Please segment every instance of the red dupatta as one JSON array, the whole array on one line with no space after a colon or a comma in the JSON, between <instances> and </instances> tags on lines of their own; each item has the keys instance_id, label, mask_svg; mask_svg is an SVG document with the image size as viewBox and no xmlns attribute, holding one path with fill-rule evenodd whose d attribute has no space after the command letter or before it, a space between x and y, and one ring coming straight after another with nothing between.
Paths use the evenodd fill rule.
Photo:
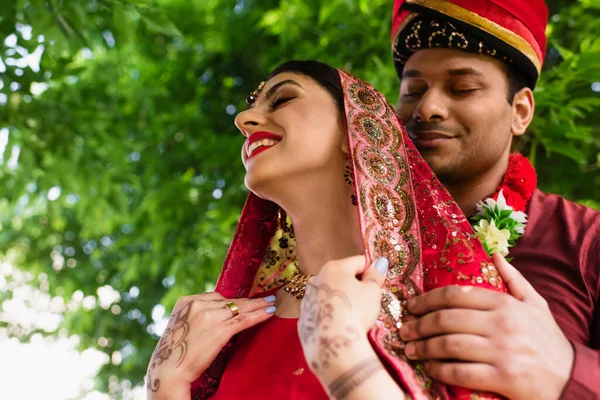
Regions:
<instances>
[{"instance_id":1,"label":"red dupatta","mask_svg":"<svg viewBox=\"0 0 600 400\"><path fill-rule=\"evenodd\" d=\"M369 332L369 339L393 377L412 399L449 399L470 400L475 393L481 399L499 397L432 382L424 373L421 364L407 359L404 354L404 344L399 335L399 326L411 317L406 308L407 301L425 291L448 285L473 285L499 291L507 291L465 216L416 149L384 96L366 83L341 70L340 76L344 94L347 132L354 177L353 182L358 201L357 208L368 267L376 258L384 256L391 262L383 289L381 314L376 324ZM286 283L296 267L294 235L291 222L277 205L250 192L215 290L227 298L257 297ZM231 351L231 342L223 350L209 368L192 386L192 399L209 399L215 392Z\"/></svg>"}]
</instances>

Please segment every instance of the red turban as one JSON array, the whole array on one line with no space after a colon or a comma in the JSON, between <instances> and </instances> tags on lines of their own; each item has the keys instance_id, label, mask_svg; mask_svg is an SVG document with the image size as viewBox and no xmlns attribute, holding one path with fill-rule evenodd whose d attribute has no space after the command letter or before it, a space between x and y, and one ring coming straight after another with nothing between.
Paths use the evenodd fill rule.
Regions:
<instances>
[{"instance_id":1,"label":"red turban","mask_svg":"<svg viewBox=\"0 0 600 400\"><path fill-rule=\"evenodd\" d=\"M523 75L529 87L533 88L538 80L546 50L546 39L545 32L548 16L548 9L543 0L394 0L392 30L393 55L398 76L401 76L404 64L413 52L426 48L438 47L457 48L472 52L493 56L511 64Z\"/></svg>"}]
</instances>

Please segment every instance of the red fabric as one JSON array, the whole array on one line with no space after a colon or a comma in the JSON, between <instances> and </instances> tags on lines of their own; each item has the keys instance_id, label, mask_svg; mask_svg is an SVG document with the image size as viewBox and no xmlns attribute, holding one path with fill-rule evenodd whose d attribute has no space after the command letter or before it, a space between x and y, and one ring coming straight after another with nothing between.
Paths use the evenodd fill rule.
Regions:
<instances>
[{"instance_id":1,"label":"red fabric","mask_svg":"<svg viewBox=\"0 0 600 400\"><path fill-rule=\"evenodd\" d=\"M520 36L530 44L536 53L541 65L545 56L547 40L545 35L545 31L548 18L548 8L543 0L444 0L439 3L449 2L468 10ZM392 42L396 36L400 26L409 13L401 7L408 3L404 0L395 0L393 5L392 24ZM435 4L430 7L435 10Z\"/></svg>"},{"instance_id":2,"label":"red fabric","mask_svg":"<svg viewBox=\"0 0 600 400\"><path fill-rule=\"evenodd\" d=\"M269 241L277 227L278 205L262 199L250 192L247 200L242 211L242 215L224 263L223 270L228 272L220 274L215 290L228 298L247 297L254 277Z\"/></svg>"},{"instance_id":3,"label":"red fabric","mask_svg":"<svg viewBox=\"0 0 600 400\"><path fill-rule=\"evenodd\" d=\"M297 319L286 319L273 316L264 323L241 333L237 339L232 356L223 375L219 388L211 400L254 400L277 399L300 400L327 400L328 397L315 375L310 371L303 354L297 331ZM265 357L265 349L275 357Z\"/></svg>"},{"instance_id":4,"label":"red fabric","mask_svg":"<svg viewBox=\"0 0 600 400\"><path fill-rule=\"evenodd\" d=\"M577 342L572 342L575 353L572 376L562 394L560 400L596 400L600 398L600 351L591 349Z\"/></svg>"},{"instance_id":5,"label":"red fabric","mask_svg":"<svg viewBox=\"0 0 600 400\"><path fill-rule=\"evenodd\" d=\"M575 358L571 378L563 393L562 400L593 400L600 399L600 226L600 213L569 201L557 195L549 194L536 190L527 208L528 220L525 235L517 241L515 246L510 252L512 263L547 301L556 321L566 336L574 344Z\"/></svg>"}]
</instances>

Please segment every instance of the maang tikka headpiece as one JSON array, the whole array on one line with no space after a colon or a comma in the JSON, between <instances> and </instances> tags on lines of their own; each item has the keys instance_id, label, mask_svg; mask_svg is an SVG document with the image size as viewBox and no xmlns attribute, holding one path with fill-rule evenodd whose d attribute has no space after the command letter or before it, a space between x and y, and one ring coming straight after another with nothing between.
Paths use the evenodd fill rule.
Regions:
<instances>
[{"instance_id":1,"label":"maang tikka headpiece","mask_svg":"<svg viewBox=\"0 0 600 400\"><path fill-rule=\"evenodd\" d=\"M247 104L253 104L256 100L264 87L266 83L266 81L264 81L260 83L259 87L248 95L246 99Z\"/></svg>"}]
</instances>

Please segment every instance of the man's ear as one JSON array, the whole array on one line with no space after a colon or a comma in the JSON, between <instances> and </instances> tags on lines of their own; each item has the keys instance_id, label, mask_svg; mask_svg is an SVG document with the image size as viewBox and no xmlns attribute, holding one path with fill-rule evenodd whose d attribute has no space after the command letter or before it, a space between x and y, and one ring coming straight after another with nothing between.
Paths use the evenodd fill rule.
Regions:
<instances>
[{"instance_id":1,"label":"man's ear","mask_svg":"<svg viewBox=\"0 0 600 400\"><path fill-rule=\"evenodd\" d=\"M533 118L535 107L535 103L533 93L531 89L526 87L516 93L513 99L512 106L512 113L511 134L514 136L520 136L525 133Z\"/></svg>"}]
</instances>

